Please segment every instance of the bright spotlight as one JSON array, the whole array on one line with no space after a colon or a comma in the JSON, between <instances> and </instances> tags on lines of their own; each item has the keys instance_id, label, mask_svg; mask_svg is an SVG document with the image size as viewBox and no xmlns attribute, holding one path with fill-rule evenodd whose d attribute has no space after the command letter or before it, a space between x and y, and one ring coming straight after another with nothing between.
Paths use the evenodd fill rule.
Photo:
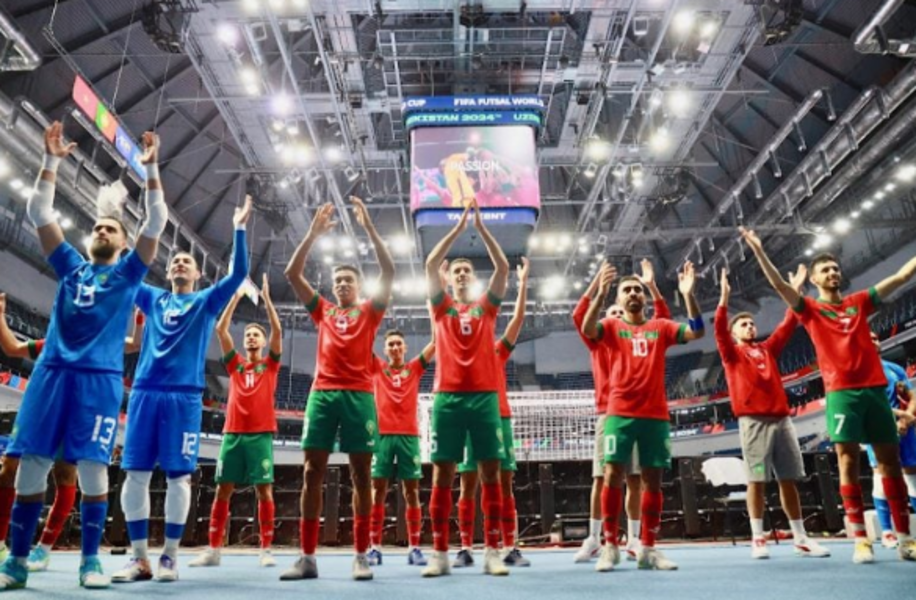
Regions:
<instances>
[{"instance_id":1,"label":"bright spotlight","mask_svg":"<svg viewBox=\"0 0 916 600\"><path fill-rule=\"evenodd\" d=\"M717 32L719 27L719 23L714 20L711 19L704 21L700 28L700 36L705 39L711 39Z\"/></svg>"},{"instance_id":2,"label":"bright spotlight","mask_svg":"<svg viewBox=\"0 0 916 600\"><path fill-rule=\"evenodd\" d=\"M597 173L598 167L594 162L590 162L587 166L585 170L583 171L583 175L588 178L594 178Z\"/></svg>"},{"instance_id":3,"label":"bright spotlight","mask_svg":"<svg viewBox=\"0 0 916 600\"><path fill-rule=\"evenodd\" d=\"M323 259L323 261L326 265L330 265L333 264L334 260L333 256L329 255L325 255Z\"/></svg>"},{"instance_id":4,"label":"bright spotlight","mask_svg":"<svg viewBox=\"0 0 916 600\"><path fill-rule=\"evenodd\" d=\"M911 164L900 167L895 175L895 178L902 182L909 183L916 179L916 165Z\"/></svg>"},{"instance_id":5,"label":"bright spotlight","mask_svg":"<svg viewBox=\"0 0 916 600\"><path fill-rule=\"evenodd\" d=\"M874 202L870 200L864 200L861 206L863 210L871 210L874 206Z\"/></svg>"},{"instance_id":6,"label":"bright spotlight","mask_svg":"<svg viewBox=\"0 0 916 600\"><path fill-rule=\"evenodd\" d=\"M271 123L271 128L276 132L281 132L285 126L284 122L280 119L274 119Z\"/></svg>"},{"instance_id":7,"label":"bright spotlight","mask_svg":"<svg viewBox=\"0 0 916 600\"><path fill-rule=\"evenodd\" d=\"M73 222L72 221L69 217L64 217L60 222L61 229L68 230L73 226Z\"/></svg>"},{"instance_id":8,"label":"bright spotlight","mask_svg":"<svg viewBox=\"0 0 916 600\"><path fill-rule=\"evenodd\" d=\"M300 165L305 165L309 163L313 158L313 153L311 148L303 144L299 144L295 149L295 161Z\"/></svg>"},{"instance_id":9,"label":"bright spotlight","mask_svg":"<svg viewBox=\"0 0 916 600\"><path fill-rule=\"evenodd\" d=\"M875 193L874 198L876 200L882 200L886 197L886 193L882 191L879 191Z\"/></svg>"},{"instance_id":10,"label":"bright spotlight","mask_svg":"<svg viewBox=\"0 0 916 600\"><path fill-rule=\"evenodd\" d=\"M860 215L861 214L860 211L856 210L851 212L850 217L853 219L857 219Z\"/></svg>"},{"instance_id":11,"label":"bright spotlight","mask_svg":"<svg viewBox=\"0 0 916 600\"><path fill-rule=\"evenodd\" d=\"M604 140L598 139L593 139L588 142L586 148L586 152L589 158L596 161L602 161L607 159L610 155L610 144Z\"/></svg>"},{"instance_id":12,"label":"bright spotlight","mask_svg":"<svg viewBox=\"0 0 916 600\"><path fill-rule=\"evenodd\" d=\"M319 245L320 249L327 252L333 250L334 245L334 241L333 237L327 236L320 238Z\"/></svg>"},{"instance_id":13,"label":"bright spotlight","mask_svg":"<svg viewBox=\"0 0 916 600\"><path fill-rule=\"evenodd\" d=\"M352 258L356 255L355 254L354 250L350 249L347 249L343 251L343 256L346 258Z\"/></svg>"},{"instance_id":14,"label":"bright spotlight","mask_svg":"<svg viewBox=\"0 0 916 600\"><path fill-rule=\"evenodd\" d=\"M534 250L538 248L540 239L534 234L533 234L529 237L528 244L529 249Z\"/></svg>"},{"instance_id":15,"label":"bright spotlight","mask_svg":"<svg viewBox=\"0 0 916 600\"><path fill-rule=\"evenodd\" d=\"M816 249L821 249L829 245L833 240L832 236L826 233L819 233L815 238L815 240L812 246Z\"/></svg>"},{"instance_id":16,"label":"bright spotlight","mask_svg":"<svg viewBox=\"0 0 916 600\"><path fill-rule=\"evenodd\" d=\"M846 218L839 218L833 225L834 231L839 234L844 234L849 232L851 228L852 224L850 220Z\"/></svg>"},{"instance_id":17,"label":"bright spotlight","mask_svg":"<svg viewBox=\"0 0 916 600\"><path fill-rule=\"evenodd\" d=\"M693 11L689 10L682 10L676 14L673 21L673 27L675 32L681 35L684 35L690 32L693 27L695 20L695 15Z\"/></svg>"},{"instance_id":18,"label":"bright spotlight","mask_svg":"<svg viewBox=\"0 0 916 600\"><path fill-rule=\"evenodd\" d=\"M804 254L808 257L812 256L814 254L814 250L810 248L809 248L805 250Z\"/></svg>"},{"instance_id":19,"label":"bright spotlight","mask_svg":"<svg viewBox=\"0 0 916 600\"><path fill-rule=\"evenodd\" d=\"M580 281L575 281L573 285L574 289L577 291L581 290L583 286L583 283Z\"/></svg>"},{"instance_id":20,"label":"bright spotlight","mask_svg":"<svg viewBox=\"0 0 916 600\"><path fill-rule=\"evenodd\" d=\"M392 249L399 254L406 255L410 253L412 249L412 244L410 238L405 234L398 234L392 240Z\"/></svg>"},{"instance_id":21,"label":"bright spotlight","mask_svg":"<svg viewBox=\"0 0 916 600\"><path fill-rule=\"evenodd\" d=\"M288 115L292 108L292 100L289 95L284 92L281 92L274 97L272 101L272 108L275 113L282 116Z\"/></svg>"},{"instance_id":22,"label":"bright spotlight","mask_svg":"<svg viewBox=\"0 0 916 600\"><path fill-rule=\"evenodd\" d=\"M589 254L589 250L590 251L588 246L584 244L580 244L578 250L580 254L585 255Z\"/></svg>"},{"instance_id":23,"label":"bright spotlight","mask_svg":"<svg viewBox=\"0 0 916 600\"><path fill-rule=\"evenodd\" d=\"M353 246L353 241L351 238L347 237L342 237L339 241L339 245L340 247L345 249L350 248Z\"/></svg>"},{"instance_id":24,"label":"bright spotlight","mask_svg":"<svg viewBox=\"0 0 916 600\"><path fill-rule=\"evenodd\" d=\"M222 23L218 25L216 34L218 39L224 44L229 46L233 46L238 42L239 36L238 30L236 26L229 23Z\"/></svg>"},{"instance_id":25,"label":"bright spotlight","mask_svg":"<svg viewBox=\"0 0 916 600\"><path fill-rule=\"evenodd\" d=\"M364 294L368 297L374 297L380 290L380 285L378 279L374 278L368 278L364 280L362 286L362 290Z\"/></svg>"},{"instance_id":26,"label":"bright spotlight","mask_svg":"<svg viewBox=\"0 0 916 600\"><path fill-rule=\"evenodd\" d=\"M343 154L342 150L338 147L334 146L328 146L324 151L325 158L330 162L334 163L338 162L343 159Z\"/></svg>"},{"instance_id":27,"label":"bright spotlight","mask_svg":"<svg viewBox=\"0 0 916 600\"><path fill-rule=\"evenodd\" d=\"M270 8L276 11L282 10L285 6L286 3L285 0L269 0L269 4Z\"/></svg>"},{"instance_id":28,"label":"bright spotlight","mask_svg":"<svg viewBox=\"0 0 916 600\"><path fill-rule=\"evenodd\" d=\"M255 14L259 12L260 8L260 0L242 0L242 6L244 10L250 14Z\"/></svg>"},{"instance_id":29,"label":"bright spotlight","mask_svg":"<svg viewBox=\"0 0 916 600\"><path fill-rule=\"evenodd\" d=\"M670 144L670 140L667 129L662 128L655 132L651 137L649 141L649 144L652 150L656 152L661 152L667 150Z\"/></svg>"},{"instance_id":30,"label":"bright spotlight","mask_svg":"<svg viewBox=\"0 0 916 600\"><path fill-rule=\"evenodd\" d=\"M893 183L889 183L885 185L884 190L886 192L891 192L895 190L897 185Z\"/></svg>"},{"instance_id":31,"label":"bright spotlight","mask_svg":"<svg viewBox=\"0 0 916 600\"><path fill-rule=\"evenodd\" d=\"M291 122L287 127L287 132L290 136L295 137L299 135L300 131L299 126L297 122Z\"/></svg>"},{"instance_id":32,"label":"bright spotlight","mask_svg":"<svg viewBox=\"0 0 916 600\"><path fill-rule=\"evenodd\" d=\"M17 178L10 181L10 187L14 190L19 190L23 188L24 187L24 183L21 179Z\"/></svg>"},{"instance_id":33,"label":"bright spotlight","mask_svg":"<svg viewBox=\"0 0 916 600\"><path fill-rule=\"evenodd\" d=\"M559 238L559 243L560 249L564 249L569 247L572 242L572 238L570 234L562 234Z\"/></svg>"},{"instance_id":34,"label":"bright spotlight","mask_svg":"<svg viewBox=\"0 0 916 600\"><path fill-rule=\"evenodd\" d=\"M684 113L690 106L690 95L685 90L677 89L669 92L667 96L668 104L669 109L675 114L680 115Z\"/></svg>"}]
</instances>

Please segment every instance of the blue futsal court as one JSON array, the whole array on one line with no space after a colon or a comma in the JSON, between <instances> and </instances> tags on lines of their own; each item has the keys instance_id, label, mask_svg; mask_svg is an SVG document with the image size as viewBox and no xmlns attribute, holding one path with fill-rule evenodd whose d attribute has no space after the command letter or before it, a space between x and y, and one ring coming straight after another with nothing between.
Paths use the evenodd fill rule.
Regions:
<instances>
[{"instance_id":1,"label":"blue futsal court","mask_svg":"<svg viewBox=\"0 0 916 600\"><path fill-rule=\"evenodd\" d=\"M405 553L391 549L384 554L385 565L374 568L375 581L357 582L350 580L351 555L339 553L319 555L319 580L282 582L277 577L295 558L294 552L277 552L278 568L269 569L258 568L256 554L224 554L219 568L191 569L186 566L194 553L185 552L181 554L180 580L170 585L154 581L115 586L108 590L83 590L77 586L77 553L55 553L50 571L31 575L28 590L5 593L7 597L82 598L130 594L132 598L195 597L227 600L265 598L301 597L365 600L369 597L426 600L433 598L473 598L477 600L509 600L539 598L589 600L600 598L681 600L687 598L722 600L757 598L860 600L865 597L900 598L912 597L916 580L916 564L900 562L894 551L876 547L875 565L852 565L852 544L846 541L828 544L834 556L826 559L795 558L790 544L771 545L771 559L762 562L749 559L749 545L684 545L665 547L666 554L681 566L677 572L639 572L634 562L623 562L613 573L595 573L594 563L573 565L573 550L526 551L535 566L525 569L514 569L507 578L483 576L479 563L472 568L454 570L452 576L436 579L422 579L419 567L407 567ZM128 557L103 555L103 564L108 575L122 566Z\"/></svg>"}]
</instances>

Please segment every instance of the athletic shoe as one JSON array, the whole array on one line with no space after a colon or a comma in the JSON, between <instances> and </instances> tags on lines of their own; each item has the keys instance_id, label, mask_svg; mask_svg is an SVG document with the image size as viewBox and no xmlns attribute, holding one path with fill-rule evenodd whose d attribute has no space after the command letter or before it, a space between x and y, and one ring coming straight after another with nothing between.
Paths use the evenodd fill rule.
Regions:
<instances>
[{"instance_id":1,"label":"athletic shoe","mask_svg":"<svg viewBox=\"0 0 916 600\"><path fill-rule=\"evenodd\" d=\"M899 558L906 561L916 561L916 540L912 539L907 539L899 542L897 549Z\"/></svg>"},{"instance_id":2,"label":"athletic shoe","mask_svg":"<svg viewBox=\"0 0 916 600\"><path fill-rule=\"evenodd\" d=\"M0 563L6 560L9 555L9 549L5 542L0 541Z\"/></svg>"},{"instance_id":3,"label":"athletic shoe","mask_svg":"<svg viewBox=\"0 0 916 600\"><path fill-rule=\"evenodd\" d=\"M295 564L280 575L280 580L283 581L307 579L318 578L317 562L315 556L300 555Z\"/></svg>"},{"instance_id":4,"label":"athletic shoe","mask_svg":"<svg viewBox=\"0 0 916 600\"><path fill-rule=\"evenodd\" d=\"M502 559L505 565L511 567L530 567L531 563L530 560L524 557L518 548L513 548L504 555Z\"/></svg>"},{"instance_id":5,"label":"athletic shoe","mask_svg":"<svg viewBox=\"0 0 916 600\"><path fill-rule=\"evenodd\" d=\"M47 571L50 561L50 553L44 549L41 545L39 545L32 549L27 560L27 567L30 572Z\"/></svg>"},{"instance_id":6,"label":"athletic shoe","mask_svg":"<svg viewBox=\"0 0 916 600\"><path fill-rule=\"evenodd\" d=\"M881 543L884 548L891 549L896 549L898 545L898 540L896 534L892 531L886 531L882 533Z\"/></svg>"},{"instance_id":7,"label":"athletic shoe","mask_svg":"<svg viewBox=\"0 0 916 600\"><path fill-rule=\"evenodd\" d=\"M574 563L583 563L590 562L591 559L597 556L601 549L601 544L598 539L591 535L589 535L583 540L582 544L574 557Z\"/></svg>"},{"instance_id":8,"label":"athletic shoe","mask_svg":"<svg viewBox=\"0 0 916 600\"><path fill-rule=\"evenodd\" d=\"M855 544L854 554L852 559L855 564L869 564L874 562L874 554L871 542L865 538L857 538Z\"/></svg>"},{"instance_id":9,"label":"athletic shoe","mask_svg":"<svg viewBox=\"0 0 916 600\"><path fill-rule=\"evenodd\" d=\"M425 566L429 563L426 558L423 554L420 548L415 547L410 550L408 557L408 564L415 566Z\"/></svg>"},{"instance_id":10,"label":"athletic shoe","mask_svg":"<svg viewBox=\"0 0 916 600\"><path fill-rule=\"evenodd\" d=\"M452 568L463 568L470 567L474 565L474 561L472 551L468 549L463 548L457 553L456 558L452 564Z\"/></svg>"},{"instance_id":11,"label":"athletic shoe","mask_svg":"<svg viewBox=\"0 0 916 600\"><path fill-rule=\"evenodd\" d=\"M794 543L794 551L797 556L811 557L818 558L829 557L831 554L828 548L809 538L804 538Z\"/></svg>"},{"instance_id":12,"label":"athletic shoe","mask_svg":"<svg viewBox=\"0 0 916 600\"><path fill-rule=\"evenodd\" d=\"M634 538L628 541L625 548L626 559L629 561L636 561L640 547L640 542L638 538Z\"/></svg>"},{"instance_id":13,"label":"athletic shoe","mask_svg":"<svg viewBox=\"0 0 916 600\"><path fill-rule=\"evenodd\" d=\"M664 556L662 552L653 547L648 548L644 547L639 550L637 562L639 569L652 570L677 570L678 565Z\"/></svg>"},{"instance_id":14,"label":"athletic shoe","mask_svg":"<svg viewBox=\"0 0 916 600\"><path fill-rule=\"evenodd\" d=\"M619 548L613 544L605 544L602 548L595 569L598 572L608 572L613 570L615 566L619 564L621 560Z\"/></svg>"},{"instance_id":15,"label":"athletic shoe","mask_svg":"<svg viewBox=\"0 0 916 600\"><path fill-rule=\"evenodd\" d=\"M270 549L261 549L259 555L259 567L273 567L277 565L275 558L274 558Z\"/></svg>"},{"instance_id":16,"label":"athletic shoe","mask_svg":"<svg viewBox=\"0 0 916 600\"><path fill-rule=\"evenodd\" d=\"M424 577L437 577L446 575L450 575L451 568L450 565L447 551L433 551L426 567L422 570L421 575Z\"/></svg>"},{"instance_id":17,"label":"athletic shoe","mask_svg":"<svg viewBox=\"0 0 916 600\"><path fill-rule=\"evenodd\" d=\"M132 558L124 568L112 574L111 581L115 583L126 583L138 581L143 581L152 580L153 574L149 561L145 559Z\"/></svg>"},{"instance_id":18,"label":"athletic shoe","mask_svg":"<svg viewBox=\"0 0 916 600\"><path fill-rule=\"evenodd\" d=\"M173 582L178 580L177 561L167 555L164 554L160 556L157 572L157 580L163 582Z\"/></svg>"},{"instance_id":19,"label":"athletic shoe","mask_svg":"<svg viewBox=\"0 0 916 600\"><path fill-rule=\"evenodd\" d=\"M220 550L208 547L196 557L188 563L188 567L200 567L219 566L221 559Z\"/></svg>"},{"instance_id":20,"label":"athletic shoe","mask_svg":"<svg viewBox=\"0 0 916 600\"><path fill-rule=\"evenodd\" d=\"M18 563L15 557L9 556L0 566L0 590L6 590L21 589L26 587L28 576L28 571L26 567Z\"/></svg>"},{"instance_id":21,"label":"athletic shoe","mask_svg":"<svg viewBox=\"0 0 916 600\"><path fill-rule=\"evenodd\" d=\"M366 555L371 566L379 566L383 564L383 559L381 551L373 547L368 552Z\"/></svg>"},{"instance_id":22,"label":"athletic shoe","mask_svg":"<svg viewBox=\"0 0 916 600\"><path fill-rule=\"evenodd\" d=\"M110 587L111 579L105 575L98 557L94 556L84 558L79 570L79 578L80 586L89 589L102 589Z\"/></svg>"},{"instance_id":23,"label":"athletic shoe","mask_svg":"<svg viewBox=\"0 0 916 600\"><path fill-rule=\"evenodd\" d=\"M500 558L499 550L494 548L486 548L484 552L483 563L483 573L496 576L505 576L509 574L509 570Z\"/></svg>"},{"instance_id":24,"label":"athletic shoe","mask_svg":"<svg viewBox=\"0 0 916 600\"><path fill-rule=\"evenodd\" d=\"M352 579L359 581L373 580L373 574L370 567L368 558L366 554L357 554L354 558L352 566Z\"/></svg>"},{"instance_id":25,"label":"athletic shoe","mask_svg":"<svg viewBox=\"0 0 916 600\"><path fill-rule=\"evenodd\" d=\"M751 550L752 548L751 557L754 559L766 559L770 558L770 555L765 538L759 537L752 540Z\"/></svg>"}]
</instances>

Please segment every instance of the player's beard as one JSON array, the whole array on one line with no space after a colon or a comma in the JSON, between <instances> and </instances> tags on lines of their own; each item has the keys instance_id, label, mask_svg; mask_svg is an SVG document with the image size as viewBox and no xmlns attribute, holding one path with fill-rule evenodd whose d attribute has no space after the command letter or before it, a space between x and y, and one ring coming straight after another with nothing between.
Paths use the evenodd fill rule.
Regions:
<instances>
[{"instance_id":1,"label":"player's beard","mask_svg":"<svg viewBox=\"0 0 916 600\"><path fill-rule=\"evenodd\" d=\"M92 244L89 251L91 257L97 261L108 261L113 258L118 250L115 246L110 243L99 240L95 240Z\"/></svg>"}]
</instances>

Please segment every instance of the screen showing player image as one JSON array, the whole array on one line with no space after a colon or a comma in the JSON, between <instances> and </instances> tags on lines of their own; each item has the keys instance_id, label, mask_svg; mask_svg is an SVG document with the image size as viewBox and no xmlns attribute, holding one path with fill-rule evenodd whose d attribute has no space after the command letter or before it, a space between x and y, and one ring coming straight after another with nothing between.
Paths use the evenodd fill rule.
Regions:
<instances>
[{"instance_id":1,"label":"screen showing player image","mask_svg":"<svg viewBox=\"0 0 916 600\"><path fill-rule=\"evenodd\" d=\"M412 211L431 208L463 208L475 198L481 208L528 207L538 209L540 205L538 173L535 151L535 131L528 126L492 126L488 127L453 127L419 128L412 131L411 206Z\"/></svg>"}]
</instances>

